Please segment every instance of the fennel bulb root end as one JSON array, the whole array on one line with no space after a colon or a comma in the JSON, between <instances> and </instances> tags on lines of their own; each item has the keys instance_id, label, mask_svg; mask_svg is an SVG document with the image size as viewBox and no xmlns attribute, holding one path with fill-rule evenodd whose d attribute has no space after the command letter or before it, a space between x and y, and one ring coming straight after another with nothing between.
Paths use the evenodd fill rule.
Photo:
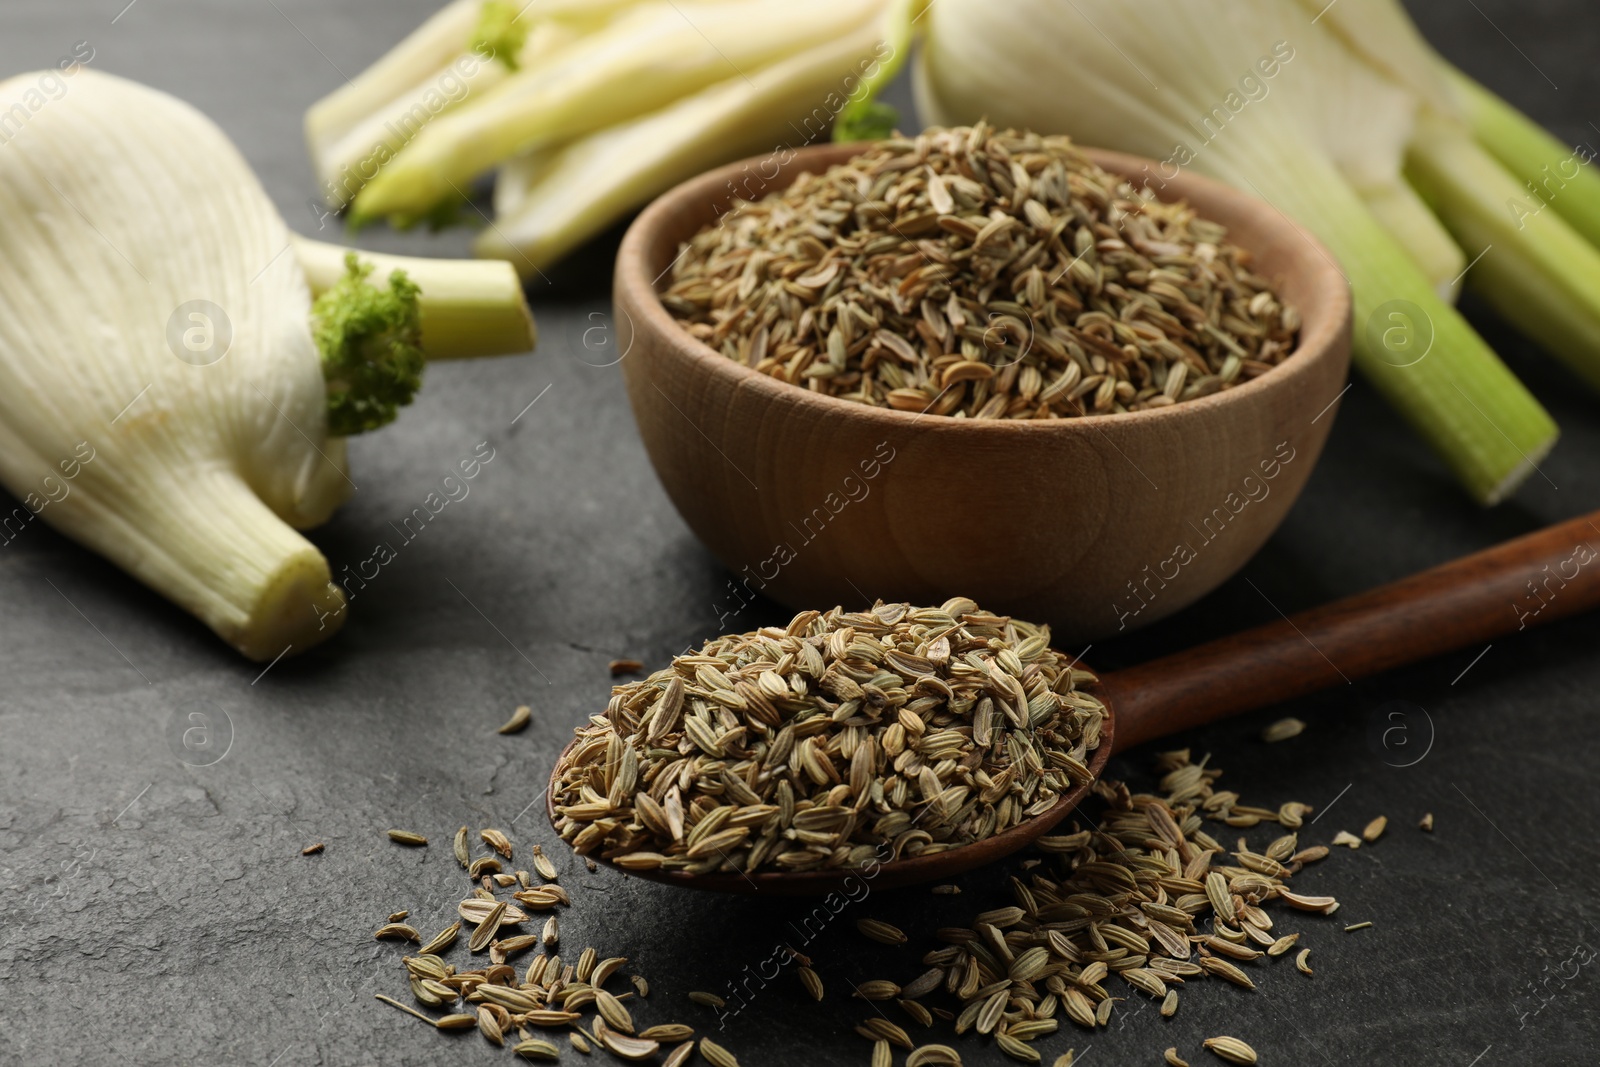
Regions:
<instances>
[{"instance_id":1,"label":"fennel bulb root end","mask_svg":"<svg viewBox=\"0 0 1600 1067\"><path fill-rule=\"evenodd\" d=\"M311 647L335 633L344 622L344 592L333 583L327 558L258 493L241 468L212 461L197 468L189 464L139 470L124 462L117 472L110 467L117 459L108 443L93 463L85 465L72 493L40 515L57 530L102 555L203 622L240 653L253 660L267 660Z\"/></svg>"},{"instance_id":2,"label":"fennel bulb root end","mask_svg":"<svg viewBox=\"0 0 1600 1067\"><path fill-rule=\"evenodd\" d=\"M1539 470L1539 464L1544 461L1559 440L1559 434L1553 432L1542 445L1535 446L1531 452L1523 456L1521 462L1514 467L1498 485L1492 487L1484 493L1480 501L1486 508L1498 505L1511 497L1523 483Z\"/></svg>"},{"instance_id":3,"label":"fennel bulb root end","mask_svg":"<svg viewBox=\"0 0 1600 1067\"><path fill-rule=\"evenodd\" d=\"M130 506L139 535L126 546L131 557L125 561L103 543L94 546L207 623L216 633L246 657L259 662L303 651L335 633L345 621L345 595L333 582L328 561L317 548L273 511L240 476L228 470L184 477L181 496L156 486L144 487Z\"/></svg>"},{"instance_id":4,"label":"fennel bulb root end","mask_svg":"<svg viewBox=\"0 0 1600 1067\"><path fill-rule=\"evenodd\" d=\"M288 558L272 576L245 624L236 634L222 634L241 654L254 661L268 661L286 653L295 654L324 641L341 627L345 618L345 597L340 587L332 582L328 563L319 552L307 545L307 551Z\"/></svg>"}]
</instances>

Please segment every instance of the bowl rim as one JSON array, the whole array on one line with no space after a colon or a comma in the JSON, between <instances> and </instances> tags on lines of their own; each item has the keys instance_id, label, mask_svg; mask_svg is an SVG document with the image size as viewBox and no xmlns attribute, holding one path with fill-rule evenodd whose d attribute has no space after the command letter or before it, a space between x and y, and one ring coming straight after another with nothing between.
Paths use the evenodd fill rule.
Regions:
<instances>
[{"instance_id":1,"label":"bowl rim","mask_svg":"<svg viewBox=\"0 0 1600 1067\"><path fill-rule=\"evenodd\" d=\"M1299 343L1280 363L1251 381L1195 399L1153 409L1052 419L976 419L937 415L930 424L946 431L977 435L1025 433L1104 434L1107 429L1151 427L1207 417L1230 405L1245 403L1264 392L1293 388L1321 359L1336 351L1351 319L1353 302L1347 279L1328 250L1314 236L1265 201L1208 177L1185 171L1166 183L1174 187L1172 200L1186 199L1186 189L1200 190L1208 200L1220 200L1263 217L1280 232L1294 235L1305 248L1294 261L1308 272L1304 280L1324 295L1313 315L1303 309ZM869 406L783 382L729 358L688 333L664 306L658 285L673 265L654 272L646 254L651 241L693 202L723 204L732 198L721 193L737 177L770 160L771 153L734 162L683 181L651 202L630 225L618 250L613 301L636 333L641 327L621 304L624 291L645 317L643 326L708 372L780 404L815 408L819 415L876 422L886 429L908 429L930 413ZM764 191L768 194L783 189L803 170L819 171L871 148L872 142L810 145L794 150ZM1130 178L1156 162L1135 155L1078 145L1079 149L1100 167Z\"/></svg>"}]
</instances>

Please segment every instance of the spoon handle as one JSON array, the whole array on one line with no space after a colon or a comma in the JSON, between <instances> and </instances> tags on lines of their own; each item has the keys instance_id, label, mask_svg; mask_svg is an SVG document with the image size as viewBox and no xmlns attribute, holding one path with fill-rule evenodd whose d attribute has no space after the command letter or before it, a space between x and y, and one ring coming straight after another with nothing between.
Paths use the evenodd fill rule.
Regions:
<instances>
[{"instance_id":1,"label":"spoon handle","mask_svg":"<svg viewBox=\"0 0 1600 1067\"><path fill-rule=\"evenodd\" d=\"M1600 605L1600 511L1549 527L1378 588L1101 678L1115 715L1114 745L1118 751L1163 736L1459 649L1472 648L1528 627L1569 616Z\"/></svg>"}]
</instances>

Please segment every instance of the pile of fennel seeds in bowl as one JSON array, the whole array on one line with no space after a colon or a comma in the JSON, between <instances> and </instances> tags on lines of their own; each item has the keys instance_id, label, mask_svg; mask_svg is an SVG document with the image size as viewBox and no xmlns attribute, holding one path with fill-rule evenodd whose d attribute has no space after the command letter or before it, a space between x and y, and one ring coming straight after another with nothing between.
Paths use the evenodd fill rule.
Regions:
<instances>
[{"instance_id":1,"label":"pile of fennel seeds in bowl","mask_svg":"<svg viewBox=\"0 0 1600 1067\"><path fill-rule=\"evenodd\" d=\"M991 837L1052 806L1067 792L1090 781L1089 755L1099 744L1104 705L1083 687L1096 679L1051 647L1048 628L981 611L970 599L955 598L936 608L881 603L862 613L802 611L788 625L718 638L645 679L615 687L606 711L581 728L557 765L553 801L558 833L580 854L598 856L626 869L705 873L841 869L931 854Z\"/></svg>"},{"instance_id":2,"label":"pile of fennel seeds in bowl","mask_svg":"<svg viewBox=\"0 0 1600 1067\"><path fill-rule=\"evenodd\" d=\"M785 382L871 406L983 419L1045 419L1145 410L1209 395L1263 375L1294 350L1300 316L1250 269L1250 254L1226 241L1224 228L1094 165L1066 137L993 130L982 123L886 140L821 174L802 174L788 187L759 201L736 201L730 211L685 244L662 302L690 334L731 359Z\"/></svg>"}]
</instances>

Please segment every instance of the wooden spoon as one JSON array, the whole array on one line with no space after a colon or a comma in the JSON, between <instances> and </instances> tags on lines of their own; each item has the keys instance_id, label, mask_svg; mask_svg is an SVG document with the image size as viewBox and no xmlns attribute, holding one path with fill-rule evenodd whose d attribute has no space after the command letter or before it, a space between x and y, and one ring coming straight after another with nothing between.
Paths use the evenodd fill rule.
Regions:
<instances>
[{"instance_id":1,"label":"wooden spoon","mask_svg":"<svg viewBox=\"0 0 1600 1067\"><path fill-rule=\"evenodd\" d=\"M1098 778L1111 755L1154 739L1455 650L1585 611L1600 604L1600 511L1547 528L1385 586L1135 667L1101 676L1097 694L1110 712L1089 768ZM799 895L896 887L947 878L1001 859L1049 832L1087 796L1090 785L1069 792L1048 811L991 838L936 854L883 863L875 868L695 875L682 872L633 871L636 876L665 883L724 892ZM546 810L554 823L555 778L553 772Z\"/></svg>"}]
</instances>

